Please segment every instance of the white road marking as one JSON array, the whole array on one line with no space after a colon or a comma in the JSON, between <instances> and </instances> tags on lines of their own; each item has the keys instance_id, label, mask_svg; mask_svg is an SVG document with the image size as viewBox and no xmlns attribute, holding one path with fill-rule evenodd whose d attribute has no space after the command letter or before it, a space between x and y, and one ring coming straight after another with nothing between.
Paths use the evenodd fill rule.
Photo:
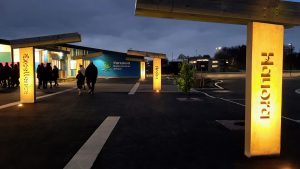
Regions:
<instances>
[{"instance_id":1,"label":"white road marking","mask_svg":"<svg viewBox=\"0 0 300 169\"><path fill-rule=\"evenodd\" d=\"M210 95L207 97L212 97L225 101L235 104L241 106L245 107L245 105L231 100L222 98L216 97ZM282 117L282 118L293 122L298 123L300 124L300 120L297 120L283 116ZM208 94L204 92L200 92L206 95L207 94L208 96Z\"/></svg>"},{"instance_id":2,"label":"white road marking","mask_svg":"<svg viewBox=\"0 0 300 169\"><path fill-rule=\"evenodd\" d=\"M220 93L230 93L232 91L228 90L223 90L225 89L221 90L215 90L211 92Z\"/></svg>"},{"instance_id":3,"label":"white road marking","mask_svg":"<svg viewBox=\"0 0 300 169\"><path fill-rule=\"evenodd\" d=\"M295 93L300 94L300 89L296 89L298 90L295 90Z\"/></svg>"},{"instance_id":4,"label":"white road marking","mask_svg":"<svg viewBox=\"0 0 300 169\"><path fill-rule=\"evenodd\" d=\"M215 99L216 97L210 95L204 92L196 90L192 88L191 91L191 92L196 93L201 93L207 96L208 97Z\"/></svg>"},{"instance_id":5,"label":"white road marking","mask_svg":"<svg viewBox=\"0 0 300 169\"><path fill-rule=\"evenodd\" d=\"M56 95L70 91L76 89L74 88L70 89L68 89L58 92L42 96L37 97L37 100L48 97ZM19 103L20 105L20 101L16 102L14 102L3 105L0 106L0 110L6 108L18 105Z\"/></svg>"},{"instance_id":6,"label":"white road marking","mask_svg":"<svg viewBox=\"0 0 300 169\"><path fill-rule=\"evenodd\" d=\"M76 88L71 88L73 89L68 89L58 92L57 92L50 94L37 97L37 99L40 99L49 97L60 94L68 92L73 90Z\"/></svg>"},{"instance_id":7,"label":"white road marking","mask_svg":"<svg viewBox=\"0 0 300 169\"><path fill-rule=\"evenodd\" d=\"M78 151L64 168L65 169L90 169L95 161L98 155L106 142L114 128L118 122L120 118L121 117L113 117L111 116L106 118L104 122L100 125L92 135Z\"/></svg>"},{"instance_id":8,"label":"white road marking","mask_svg":"<svg viewBox=\"0 0 300 169\"><path fill-rule=\"evenodd\" d=\"M223 90L224 88L220 86L219 87L219 83L224 83L222 82L224 81L220 80L214 84L216 85L214 86L218 87L218 88Z\"/></svg>"},{"instance_id":9,"label":"white road marking","mask_svg":"<svg viewBox=\"0 0 300 169\"><path fill-rule=\"evenodd\" d=\"M222 98L218 98L218 99L229 102L235 104L245 107L245 105L231 100Z\"/></svg>"},{"instance_id":10,"label":"white road marking","mask_svg":"<svg viewBox=\"0 0 300 169\"><path fill-rule=\"evenodd\" d=\"M296 120L283 116L281 117L287 120L294 121L292 122L299 123L300 125L300 120Z\"/></svg>"},{"instance_id":11,"label":"white road marking","mask_svg":"<svg viewBox=\"0 0 300 169\"><path fill-rule=\"evenodd\" d=\"M10 107L15 106L21 103L19 102L14 102L12 103L11 103L3 105L0 106L0 110L3 109Z\"/></svg>"},{"instance_id":12,"label":"white road marking","mask_svg":"<svg viewBox=\"0 0 300 169\"><path fill-rule=\"evenodd\" d=\"M138 88L139 88L140 82L137 82L133 87L128 94L130 95L134 95Z\"/></svg>"}]
</instances>

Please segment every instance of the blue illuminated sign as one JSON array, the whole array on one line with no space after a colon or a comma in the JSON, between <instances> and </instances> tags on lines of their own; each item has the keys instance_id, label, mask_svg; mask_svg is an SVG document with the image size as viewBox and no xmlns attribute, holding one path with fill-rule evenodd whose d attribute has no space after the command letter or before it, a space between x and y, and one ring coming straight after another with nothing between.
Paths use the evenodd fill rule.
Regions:
<instances>
[{"instance_id":1,"label":"blue illuminated sign","mask_svg":"<svg viewBox=\"0 0 300 169\"><path fill-rule=\"evenodd\" d=\"M140 63L138 62L126 61L126 54L120 54L116 53L114 54L105 54L101 56L91 59L98 69L98 76L107 77L134 77L139 78L140 74Z\"/></svg>"}]
</instances>

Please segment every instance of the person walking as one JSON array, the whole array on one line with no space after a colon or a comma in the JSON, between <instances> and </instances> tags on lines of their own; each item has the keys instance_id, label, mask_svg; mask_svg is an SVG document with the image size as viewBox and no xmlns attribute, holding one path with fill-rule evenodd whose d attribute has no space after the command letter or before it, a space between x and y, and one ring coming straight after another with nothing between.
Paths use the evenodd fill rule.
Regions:
<instances>
[{"instance_id":1,"label":"person walking","mask_svg":"<svg viewBox=\"0 0 300 169\"><path fill-rule=\"evenodd\" d=\"M19 68L18 64L14 64L12 68L11 79L11 86L14 87L18 87L19 85Z\"/></svg>"},{"instance_id":2,"label":"person walking","mask_svg":"<svg viewBox=\"0 0 300 169\"><path fill-rule=\"evenodd\" d=\"M6 62L4 68L3 67L4 81L4 88L9 87L10 89L11 74L11 68L8 63L9 62Z\"/></svg>"},{"instance_id":3,"label":"person walking","mask_svg":"<svg viewBox=\"0 0 300 169\"><path fill-rule=\"evenodd\" d=\"M0 83L1 87L4 87L4 68L1 62L0 63Z\"/></svg>"},{"instance_id":4,"label":"person walking","mask_svg":"<svg viewBox=\"0 0 300 169\"><path fill-rule=\"evenodd\" d=\"M78 73L76 77L77 81L77 83L78 95L81 95L82 86L84 85L84 75L80 72L82 71L78 70Z\"/></svg>"},{"instance_id":5,"label":"person walking","mask_svg":"<svg viewBox=\"0 0 300 169\"><path fill-rule=\"evenodd\" d=\"M50 88L52 88L52 78L53 80L52 74L52 70L51 63L47 63L47 65L45 69L46 75L45 73L46 76L45 77L46 81L45 79L46 83L46 89L47 87L48 81L50 84Z\"/></svg>"},{"instance_id":6,"label":"person walking","mask_svg":"<svg viewBox=\"0 0 300 169\"><path fill-rule=\"evenodd\" d=\"M43 63L42 63L38 65L37 70L38 85L38 89L42 88L41 87L41 85L44 89L44 84L43 84L45 72L44 73L45 69Z\"/></svg>"},{"instance_id":7,"label":"person walking","mask_svg":"<svg viewBox=\"0 0 300 169\"><path fill-rule=\"evenodd\" d=\"M55 64L52 72L53 76L53 80L55 84L54 83L54 87L58 87L59 86L57 80L59 77L59 71L56 65Z\"/></svg>"},{"instance_id":8,"label":"person walking","mask_svg":"<svg viewBox=\"0 0 300 169\"><path fill-rule=\"evenodd\" d=\"M84 82L83 87L84 91L86 89L85 86L85 69L82 64L81 66L80 64L80 70L84 77Z\"/></svg>"},{"instance_id":9,"label":"person walking","mask_svg":"<svg viewBox=\"0 0 300 169\"><path fill-rule=\"evenodd\" d=\"M98 70L96 66L92 63L94 62L91 62L86 69L85 72L86 79L87 85L89 89L89 94L94 94L95 83L96 83L97 78L98 74Z\"/></svg>"}]
</instances>

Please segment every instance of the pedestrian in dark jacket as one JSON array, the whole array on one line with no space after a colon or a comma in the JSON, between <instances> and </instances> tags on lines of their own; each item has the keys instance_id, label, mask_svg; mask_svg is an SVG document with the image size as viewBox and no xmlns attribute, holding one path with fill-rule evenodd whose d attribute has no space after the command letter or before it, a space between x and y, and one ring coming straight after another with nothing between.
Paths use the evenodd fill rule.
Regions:
<instances>
[{"instance_id":1,"label":"pedestrian in dark jacket","mask_svg":"<svg viewBox=\"0 0 300 169\"><path fill-rule=\"evenodd\" d=\"M4 81L4 87L10 87L11 83L10 85L11 81L11 68L8 63L9 62L6 62L4 68L3 67Z\"/></svg>"},{"instance_id":2,"label":"pedestrian in dark jacket","mask_svg":"<svg viewBox=\"0 0 300 169\"><path fill-rule=\"evenodd\" d=\"M52 72L53 76L53 80L55 84L53 85L56 87L58 87L59 86L57 80L59 77L59 71L57 67L57 66L54 65L53 71Z\"/></svg>"},{"instance_id":3,"label":"pedestrian in dark jacket","mask_svg":"<svg viewBox=\"0 0 300 169\"><path fill-rule=\"evenodd\" d=\"M38 88L39 90L42 85L43 87L46 85L43 84L44 82L45 69L43 63L42 63L38 65L37 70L38 85Z\"/></svg>"},{"instance_id":4,"label":"pedestrian in dark jacket","mask_svg":"<svg viewBox=\"0 0 300 169\"><path fill-rule=\"evenodd\" d=\"M84 84L85 77L84 76L81 72L82 71L78 70L78 73L76 77L77 81L78 95L81 95L81 91Z\"/></svg>"},{"instance_id":5,"label":"pedestrian in dark jacket","mask_svg":"<svg viewBox=\"0 0 300 169\"><path fill-rule=\"evenodd\" d=\"M91 62L86 69L85 72L86 79L87 85L89 89L89 94L94 94L95 83L96 83L97 78L98 74L98 70L96 66L92 63L94 62Z\"/></svg>"},{"instance_id":6,"label":"pedestrian in dark jacket","mask_svg":"<svg viewBox=\"0 0 300 169\"><path fill-rule=\"evenodd\" d=\"M4 71L3 73L4 69L3 71L4 68L1 62L0 63L0 84L3 88L4 86Z\"/></svg>"},{"instance_id":7,"label":"pedestrian in dark jacket","mask_svg":"<svg viewBox=\"0 0 300 169\"><path fill-rule=\"evenodd\" d=\"M14 64L12 68L11 79L11 86L14 87L18 87L19 85L19 68L18 64Z\"/></svg>"},{"instance_id":8,"label":"pedestrian in dark jacket","mask_svg":"<svg viewBox=\"0 0 300 169\"><path fill-rule=\"evenodd\" d=\"M50 84L50 88L52 88L52 81L53 79L52 74L52 70L51 63L47 63L47 65L45 69L45 76L46 86L45 87L47 88L48 81Z\"/></svg>"}]
</instances>

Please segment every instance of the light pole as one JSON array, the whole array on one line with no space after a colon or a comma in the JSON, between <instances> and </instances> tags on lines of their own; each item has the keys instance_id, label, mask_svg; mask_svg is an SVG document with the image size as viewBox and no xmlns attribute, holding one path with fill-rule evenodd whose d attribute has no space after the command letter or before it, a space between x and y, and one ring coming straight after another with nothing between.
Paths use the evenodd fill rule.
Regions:
<instances>
[{"instance_id":1,"label":"light pole","mask_svg":"<svg viewBox=\"0 0 300 169\"><path fill-rule=\"evenodd\" d=\"M291 71L292 67L292 60L293 48L292 43L289 43L288 45L290 49L289 63L290 75L291 78L291 73L292 69Z\"/></svg>"}]
</instances>

